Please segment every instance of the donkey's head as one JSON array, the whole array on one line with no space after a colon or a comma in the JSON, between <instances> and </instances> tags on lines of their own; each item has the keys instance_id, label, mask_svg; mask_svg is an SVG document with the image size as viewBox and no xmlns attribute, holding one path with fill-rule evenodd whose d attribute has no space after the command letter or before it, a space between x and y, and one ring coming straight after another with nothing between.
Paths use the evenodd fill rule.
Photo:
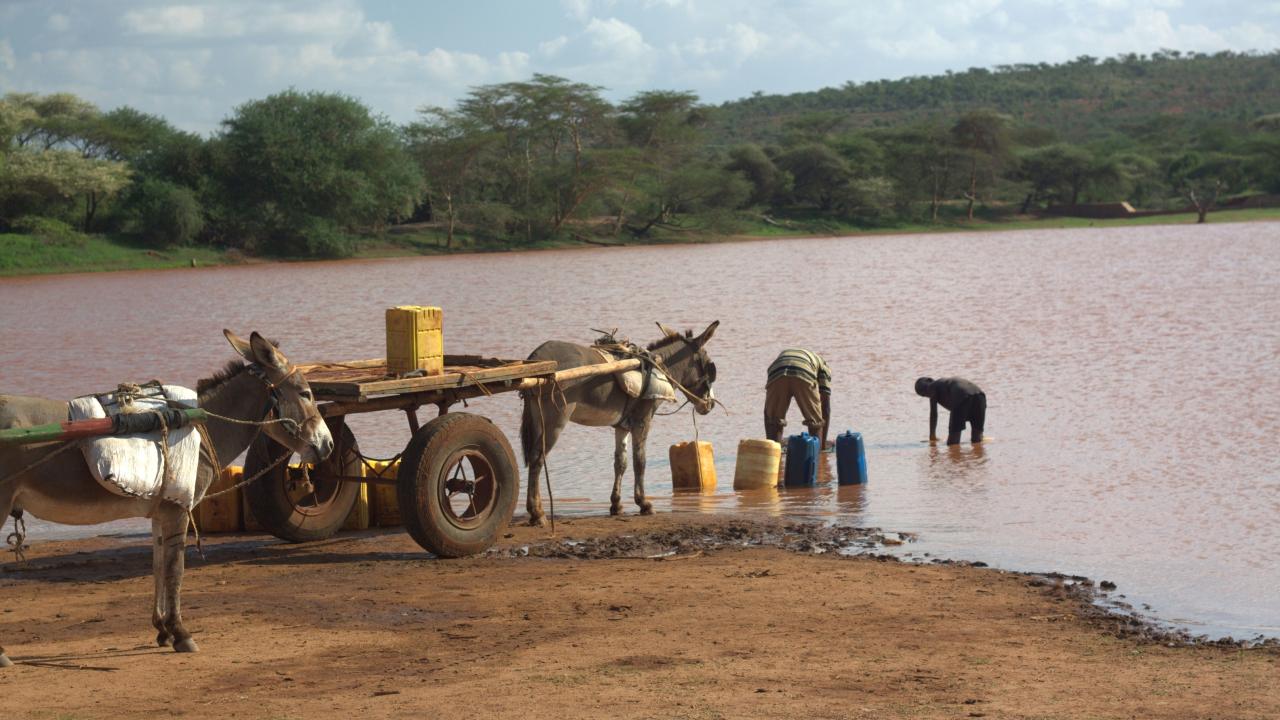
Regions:
<instances>
[{"instance_id":1,"label":"donkey's head","mask_svg":"<svg viewBox=\"0 0 1280 720\"><path fill-rule=\"evenodd\" d=\"M699 335L693 337L692 330L682 335L658 323L659 328L666 334L664 338L650 345L649 349L661 357L670 377L681 385L680 389L700 414L708 414L716 403L712 386L716 378L716 367L705 350L705 346L714 334L719 324L718 320L712 323Z\"/></svg>"},{"instance_id":2,"label":"donkey's head","mask_svg":"<svg viewBox=\"0 0 1280 720\"><path fill-rule=\"evenodd\" d=\"M246 370L264 383L268 394L264 409L264 420L283 420L263 425L263 431L272 439L299 454L304 462L320 462L332 452L334 445L333 438L316 405L309 385L305 378L272 343L256 332L251 333L250 339L246 341L225 329L224 334L233 347L247 363Z\"/></svg>"}]
</instances>

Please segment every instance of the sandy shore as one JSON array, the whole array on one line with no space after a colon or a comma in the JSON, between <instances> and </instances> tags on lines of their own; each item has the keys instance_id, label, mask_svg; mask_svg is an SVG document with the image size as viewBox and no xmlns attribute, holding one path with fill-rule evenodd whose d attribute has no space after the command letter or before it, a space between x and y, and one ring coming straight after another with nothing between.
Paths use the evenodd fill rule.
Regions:
<instances>
[{"instance_id":1,"label":"sandy shore","mask_svg":"<svg viewBox=\"0 0 1280 720\"><path fill-rule=\"evenodd\" d=\"M269 719L331 717L922 718L1274 718L1280 716L1280 650L1170 644L1126 620L1103 616L1087 602L1088 591L1054 580L967 566L916 565L814 552L832 545L874 546L875 535L764 524L734 518L668 515L562 521L554 539L546 531L515 527L490 555L446 562L427 557L401 532L365 532L299 547L254 534L211 539L206 562L192 556L186 582L185 616L203 651L185 656L151 646L149 548L144 539L37 543L24 570L0 572L0 640L18 665L0 672L0 717L54 719L189 717Z\"/></svg>"}]
</instances>

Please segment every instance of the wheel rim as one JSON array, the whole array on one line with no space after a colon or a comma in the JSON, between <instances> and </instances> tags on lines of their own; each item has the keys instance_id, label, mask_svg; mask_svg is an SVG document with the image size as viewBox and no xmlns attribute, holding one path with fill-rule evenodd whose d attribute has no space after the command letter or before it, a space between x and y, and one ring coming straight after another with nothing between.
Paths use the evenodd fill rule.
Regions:
<instances>
[{"instance_id":1,"label":"wheel rim","mask_svg":"<svg viewBox=\"0 0 1280 720\"><path fill-rule=\"evenodd\" d=\"M445 464L439 488L438 504L446 520L459 529L470 530L482 526L495 509L498 497L496 475L490 460L476 447L467 447L454 452Z\"/></svg>"},{"instance_id":2,"label":"wheel rim","mask_svg":"<svg viewBox=\"0 0 1280 720\"><path fill-rule=\"evenodd\" d=\"M335 480L317 480L314 474L307 475L302 468L291 466L285 469L283 480L285 494L296 513L308 516L317 516L326 514L333 506L342 483Z\"/></svg>"}]
</instances>

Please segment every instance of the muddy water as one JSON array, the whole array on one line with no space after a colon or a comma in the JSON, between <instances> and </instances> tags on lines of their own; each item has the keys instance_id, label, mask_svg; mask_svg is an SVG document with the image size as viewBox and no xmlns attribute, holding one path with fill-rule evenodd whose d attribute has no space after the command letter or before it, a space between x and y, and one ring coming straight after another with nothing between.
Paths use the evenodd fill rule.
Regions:
<instances>
[{"instance_id":1,"label":"muddy water","mask_svg":"<svg viewBox=\"0 0 1280 720\"><path fill-rule=\"evenodd\" d=\"M522 357L545 338L591 341L591 328L614 328L638 341L656 338L654 319L683 329L723 321L710 349L719 369L717 393L731 411L700 419L699 435L715 444L721 491L713 496L671 496L665 448L695 434L688 412L660 420L650 438L650 490L663 510L801 515L920 533L904 552L965 558L1017 569L1060 570L1115 581L1134 604L1150 603L1158 616L1211 634L1280 635L1280 451L1280 373L1280 223L803 240L244 267L0 280L0 385L6 391L63 397L151 377L189 384L230 357L220 328L268 333L295 359L340 360L380 355L383 308L397 303L442 304L446 309L446 342L450 351ZM834 426L865 433L870 485L739 495L730 490L737 439L761 436L764 370L780 347L809 346L826 356L835 373ZM987 390L989 444L948 449L926 444L928 405L911 391L919 374L964 375ZM557 513L604 512L611 480L611 430L571 427L551 456ZM389 414L359 417L352 422L365 451L391 455L408 439L401 417ZM518 400L499 396L472 404L518 438ZM43 526L33 539L70 530ZM143 527L136 521L94 532Z\"/></svg>"}]
</instances>

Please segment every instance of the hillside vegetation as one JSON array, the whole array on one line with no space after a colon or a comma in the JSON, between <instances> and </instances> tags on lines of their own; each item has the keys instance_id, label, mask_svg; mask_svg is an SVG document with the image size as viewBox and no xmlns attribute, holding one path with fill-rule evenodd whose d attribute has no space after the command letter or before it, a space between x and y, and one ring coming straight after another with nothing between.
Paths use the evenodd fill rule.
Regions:
<instances>
[{"instance_id":1,"label":"hillside vegetation","mask_svg":"<svg viewBox=\"0 0 1280 720\"><path fill-rule=\"evenodd\" d=\"M819 232L944 226L1009 220L1057 205L1126 201L1142 209L1192 211L1201 223L1228 197L1280 193L1280 53L1207 55L1170 53L996 68L860 84L782 96L760 95L712 108L686 90L646 90L617 104L603 99L602 88L548 75L474 88L451 108L423 107L414 123L395 125L355 98L333 93L288 90L235 107L210 138L181 132L162 119L127 107L105 111L72 94L9 94L0 99L0 269L19 272L90 247L87 238L145 250L150 263L197 259L188 247L274 257L339 257L404 247L410 251L544 247L576 242L624 243L699 239L736 233Z\"/></svg>"}]
</instances>

